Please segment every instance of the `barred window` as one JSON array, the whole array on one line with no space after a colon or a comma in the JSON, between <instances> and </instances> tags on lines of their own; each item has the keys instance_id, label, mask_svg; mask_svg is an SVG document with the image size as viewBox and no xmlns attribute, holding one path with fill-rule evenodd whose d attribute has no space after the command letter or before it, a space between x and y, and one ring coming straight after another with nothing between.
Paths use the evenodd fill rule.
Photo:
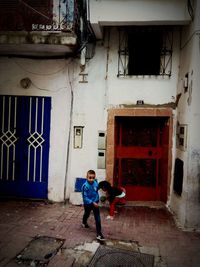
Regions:
<instances>
[{"instance_id":1,"label":"barred window","mask_svg":"<svg viewBox=\"0 0 200 267\"><path fill-rule=\"evenodd\" d=\"M140 26L136 27L131 27L119 28L119 45L118 72L118 76L156 75L171 76L172 62L172 56L173 34L172 29L161 27L156 26L152 27L147 27Z\"/></svg>"}]
</instances>

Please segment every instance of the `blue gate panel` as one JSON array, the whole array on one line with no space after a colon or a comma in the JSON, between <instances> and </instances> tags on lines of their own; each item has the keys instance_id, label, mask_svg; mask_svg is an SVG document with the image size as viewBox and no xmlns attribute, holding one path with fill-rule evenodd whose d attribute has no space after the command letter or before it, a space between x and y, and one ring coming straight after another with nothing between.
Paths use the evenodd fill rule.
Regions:
<instances>
[{"instance_id":1,"label":"blue gate panel","mask_svg":"<svg viewBox=\"0 0 200 267\"><path fill-rule=\"evenodd\" d=\"M48 169L49 147L50 121L51 99L50 97L38 97L16 96L0 96L0 194L6 196L12 196L36 198L47 198L48 180Z\"/></svg>"}]
</instances>

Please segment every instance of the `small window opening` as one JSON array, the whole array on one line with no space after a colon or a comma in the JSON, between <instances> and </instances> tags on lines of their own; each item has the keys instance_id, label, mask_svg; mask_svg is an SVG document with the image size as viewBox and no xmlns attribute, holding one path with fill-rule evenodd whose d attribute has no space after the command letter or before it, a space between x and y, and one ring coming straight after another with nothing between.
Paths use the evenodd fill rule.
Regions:
<instances>
[{"instance_id":1,"label":"small window opening","mask_svg":"<svg viewBox=\"0 0 200 267\"><path fill-rule=\"evenodd\" d=\"M183 177L183 161L177 158L175 161L174 179L174 181L173 188L176 193L177 193L180 197L182 193Z\"/></svg>"},{"instance_id":2,"label":"small window opening","mask_svg":"<svg viewBox=\"0 0 200 267\"><path fill-rule=\"evenodd\" d=\"M156 75L171 76L172 62L172 49L173 39L172 30L164 27L147 27L139 26L137 27L133 27L119 28L119 45L118 72L118 76L145 75Z\"/></svg>"},{"instance_id":3,"label":"small window opening","mask_svg":"<svg viewBox=\"0 0 200 267\"><path fill-rule=\"evenodd\" d=\"M129 62L128 63L128 75L159 75L160 71L160 60L162 41L162 37L160 32L153 32L141 31L143 32L138 32L133 34L129 34L128 39Z\"/></svg>"}]
</instances>

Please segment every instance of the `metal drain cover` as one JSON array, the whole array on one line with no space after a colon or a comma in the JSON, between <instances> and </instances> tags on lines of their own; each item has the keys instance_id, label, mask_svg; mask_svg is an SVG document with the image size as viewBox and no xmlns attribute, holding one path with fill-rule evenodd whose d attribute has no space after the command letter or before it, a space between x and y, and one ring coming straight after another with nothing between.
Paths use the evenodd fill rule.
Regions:
<instances>
[{"instance_id":1,"label":"metal drain cover","mask_svg":"<svg viewBox=\"0 0 200 267\"><path fill-rule=\"evenodd\" d=\"M56 238L44 236L38 236L40 237L36 237L32 240L30 242L27 247L25 247L23 251L17 256L17 260L20 261L31 261L40 262L41 264L49 262L49 261L52 257L56 255L56 254L63 244L64 240Z\"/></svg>"},{"instance_id":2,"label":"metal drain cover","mask_svg":"<svg viewBox=\"0 0 200 267\"><path fill-rule=\"evenodd\" d=\"M154 256L152 255L142 253L128 250L126 250L115 248L108 247L101 245L97 250L94 256L88 266L89 267L153 267L154 263Z\"/></svg>"}]
</instances>

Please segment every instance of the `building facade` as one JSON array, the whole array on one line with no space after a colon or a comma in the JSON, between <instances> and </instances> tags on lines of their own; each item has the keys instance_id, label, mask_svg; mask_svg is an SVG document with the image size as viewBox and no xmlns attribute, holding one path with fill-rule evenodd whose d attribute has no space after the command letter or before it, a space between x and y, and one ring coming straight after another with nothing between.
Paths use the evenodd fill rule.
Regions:
<instances>
[{"instance_id":1,"label":"building facade","mask_svg":"<svg viewBox=\"0 0 200 267\"><path fill-rule=\"evenodd\" d=\"M1 153L0 171L1 193L5 196L13 196L37 198L47 198L53 201L63 201L68 199L75 204L81 204L80 192L75 188L79 177L84 179L87 169L95 169L99 181L105 179L116 185L125 186L127 193L127 201L161 201L170 207L184 227L200 229L200 142L198 138L200 129L199 90L200 81L199 70L200 59L199 44L200 16L197 11L200 7L200 1L153 1L117 1L111 0L69 1L12 1L8 6L7 1L1 1L0 42L0 65L1 131L0 135Z\"/></svg>"}]
</instances>

